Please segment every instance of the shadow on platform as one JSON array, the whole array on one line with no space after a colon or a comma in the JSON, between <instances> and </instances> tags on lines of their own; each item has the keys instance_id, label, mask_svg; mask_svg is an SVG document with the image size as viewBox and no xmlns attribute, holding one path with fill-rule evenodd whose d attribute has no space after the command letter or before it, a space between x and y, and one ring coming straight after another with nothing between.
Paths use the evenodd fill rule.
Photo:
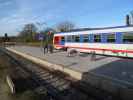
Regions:
<instances>
[{"instance_id":1,"label":"shadow on platform","mask_svg":"<svg viewBox=\"0 0 133 100\"><path fill-rule=\"evenodd\" d=\"M133 63L133 59L126 59L122 58L119 60L113 61L107 64L100 66L97 68L84 73L83 72L82 80L78 83L80 83L80 85L84 87L84 91L85 91L92 94L93 95L98 97L99 98L106 100L133 100L133 66L132 68ZM86 87L85 85L83 86L82 84L86 84Z\"/></svg>"}]
</instances>

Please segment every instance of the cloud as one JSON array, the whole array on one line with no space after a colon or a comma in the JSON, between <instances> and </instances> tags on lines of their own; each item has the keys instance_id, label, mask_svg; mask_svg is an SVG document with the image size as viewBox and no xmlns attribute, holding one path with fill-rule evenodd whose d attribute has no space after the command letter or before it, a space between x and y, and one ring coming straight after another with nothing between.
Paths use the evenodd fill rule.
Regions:
<instances>
[{"instance_id":1,"label":"cloud","mask_svg":"<svg viewBox=\"0 0 133 100\"><path fill-rule=\"evenodd\" d=\"M36 0L32 1L34 0L16 0L16 5L18 6L18 10L17 8L14 13L10 13L11 14L7 16L0 19L0 32L2 33L6 32L11 34L15 34L22 28L24 24L29 23L35 22L33 23L40 22L53 22L54 24L54 19L58 19L60 17L59 15L61 11L58 7L57 9L56 6L57 6L55 2L57 2L57 0L53 0L53 2L48 0L46 0L44 3L44 0L39 0L41 1ZM10 1L6 1L8 2L4 2L3 5L7 5L13 3ZM11 9L9 9L9 13L10 12Z\"/></svg>"},{"instance_id":2,"label":"cloud","mask_svg":"<svg viewBox=\"0 0 133 100\"><path fill-rule=\"evenodd\" d=\"M107 19L107 15L106 16L105 15L106 14L110 13L110 16L113 14L109 12L108 13L107 13L109 7L111 10L112 8L110 8L110 4L111 0L108 1L104 0L103 0L106 4L106 6L102 6L103 2L96 3L97 1L98 0L93 0L93 2L88 0L82 1L81 3L81 0L0 0L0 33L4 33L6 32L11 34L15 34L19 31L17 30L21 30L24 25L25 24L35 22L33 23L40 22L46 22L48 26L52 26L57 23L63 20L69 20L75 22L79 22L78 25L82 24L86 26L89 25L93 25L91 24L95 22L95 23L99 22L99 19L102 18ZM104 10L105 9L106 11L106 12L102 13L100 12ZM88 20L90 19L95 19L97 20ZM99 17L100 16L105 16L106 17ZM107 10L106 9L104 8L107 8ZM82 6L81 4L82 2ZM102 21L101 23L103 23ZM108 16L109 18L109 15Z\"/></svg>"}]
</instances>

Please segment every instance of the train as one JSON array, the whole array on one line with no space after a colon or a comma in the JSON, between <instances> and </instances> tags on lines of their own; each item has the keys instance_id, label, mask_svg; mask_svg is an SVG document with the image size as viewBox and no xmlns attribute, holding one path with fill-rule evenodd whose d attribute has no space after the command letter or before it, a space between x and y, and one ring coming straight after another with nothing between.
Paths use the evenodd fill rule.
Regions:
<instances>
[{"instance_id":1,"label":"train","mask_svg":"<svg viewBox=\"0 0 133 100\"><path fill-rule=\"evenodd\" d=\"M94 52L97 54L107 55L112 56L126 57L133 58L133 26L117 26L115 27L94 28L91 28L77 29L65 32L58 32L55 34L54 35L53 40L53 44L55 49L60 49L64 48L68 50L73 49L79 52L86 53L90 53Z\"/></svg>"}]
</instances>

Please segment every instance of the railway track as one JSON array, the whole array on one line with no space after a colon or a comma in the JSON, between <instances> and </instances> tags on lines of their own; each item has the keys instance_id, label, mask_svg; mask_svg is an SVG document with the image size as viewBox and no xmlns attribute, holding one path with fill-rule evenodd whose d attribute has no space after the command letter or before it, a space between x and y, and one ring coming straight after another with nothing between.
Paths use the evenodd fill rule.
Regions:
<instances>
[{"instance_id":1,"label":"railway track","mask_svg":"<svg viewBox=\"0 0 133 100\"><path fill-rule=\"evenodd\" d=\"M20 74L24 77L28 79L29 88L34 90L43 94L44 93L47 91L48 96L50 96L50 100L96 100L98 99L82 91L77 88L76 89L76 84L74 87L74 83L76 83L76 80L73 79L67 75L59 71L55 71L46 69L38 65L34 64L34 63L23 58L17 55L10 52L3 48L0 48L0 51L6 56L10 59L10 61L14 67L13 68L15 73L14 73L15 75ZM25 82L21 83L24 84L25 84Z\"/></svg>"}]
</instances>

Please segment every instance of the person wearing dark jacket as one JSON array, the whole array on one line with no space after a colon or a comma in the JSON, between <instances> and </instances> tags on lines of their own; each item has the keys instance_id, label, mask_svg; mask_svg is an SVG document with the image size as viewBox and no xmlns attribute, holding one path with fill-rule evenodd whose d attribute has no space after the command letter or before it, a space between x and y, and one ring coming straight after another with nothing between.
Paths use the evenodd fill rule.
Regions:
<instances>
[{"instance_id":1,"label":"person wearing dark jacket","mask_svg":"<svg viewBox=\"0 0 133 100\"><path fill-rule=\"evenodd\" d=\"M48 53L48 46L47 42L44 46L44 54L47 53Z\"/></svg>"}]
</instances>

